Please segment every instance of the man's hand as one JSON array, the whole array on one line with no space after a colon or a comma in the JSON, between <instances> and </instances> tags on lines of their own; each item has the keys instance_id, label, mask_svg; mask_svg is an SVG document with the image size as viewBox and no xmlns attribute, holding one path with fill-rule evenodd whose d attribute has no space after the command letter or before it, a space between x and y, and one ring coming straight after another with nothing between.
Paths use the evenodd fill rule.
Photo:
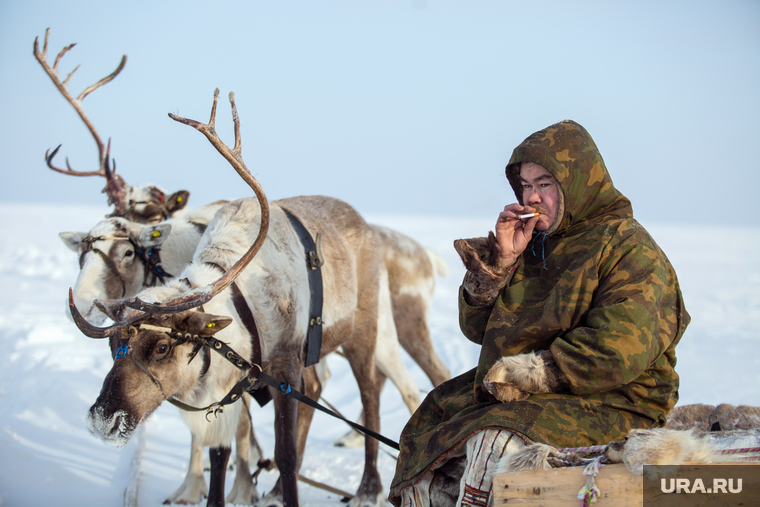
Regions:
<instances>
[{"instance_id":1,"label":"man's hand","mask_svg":"<svg viewBox=\"0 0 760 507\"><path fill-rule=\"evenodd\" d=\"M498 260L499 264L503 267L507 267L513 265L521 254L525 249L531 239L534 228L538 220L538 215L528 219L518 219L518 215L536 212L538 210L530 206L522 206L516 203L505 206L504 210L499 215L495 228L495 233L497 241L501 250L501 254Z\"/></svg>"}]
</instances>

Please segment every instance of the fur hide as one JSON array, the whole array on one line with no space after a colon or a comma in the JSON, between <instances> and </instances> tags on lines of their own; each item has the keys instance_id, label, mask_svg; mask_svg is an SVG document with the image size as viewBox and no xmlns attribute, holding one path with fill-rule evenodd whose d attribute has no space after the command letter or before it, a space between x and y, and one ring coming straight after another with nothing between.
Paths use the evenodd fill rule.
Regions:
<instances>
[{"instance_id":1,"label":"fur hide","mask_svg":"<svg viewBox=\"0 0 760 507\"><path fill-rule=\"evenodd\" d=\"M746 430L760 427L760 407L745 405L735 406L723 403L717 406L702 404L693 404L676 407L669 413L666 428L682 430L694 428L704 431L717 431Z\"/></svg>"},{"instance_id":2,"label":"fur hide","mask_svg":"<svg viewBox=\"0 0 760 507\"><path fill-rule=\"evenodd\" d=\"M642 475L644 465L678 465L690 462L720 462L733 461L730 456L719 454L708 437L699 435L696 430L681 431L664 428L646 430L632 430L622 447L622 453L613 446L608 447L606 455L611 462L623 462L631 472L638 475Z\"/></svg>"}]
</instances>

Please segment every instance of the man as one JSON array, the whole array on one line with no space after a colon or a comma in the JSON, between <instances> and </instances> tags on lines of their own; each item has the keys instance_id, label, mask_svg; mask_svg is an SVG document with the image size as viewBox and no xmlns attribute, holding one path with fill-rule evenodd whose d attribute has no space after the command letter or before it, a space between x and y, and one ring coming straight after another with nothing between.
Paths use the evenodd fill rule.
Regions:
<instances>
[{"instance_id":1,"label":"man","mask_svg":"<svg viewBox=\"0 0 760 507\"><path fill-rule=\"evenodd\" d=\"M430 393L401 433L401 452L389 499L396 505L485 505L489 502L493 469L501 457L535 441L559 447L597 445L624 438L631 429L662 426L678 398L675 349L690 319L684 306L676 275L665 254L633 217L631 203L614 187L598 149L584 128L572 121L562 121L530 136L515 149L505 172L519 202L505 207L489 237L455 241L455 247L468 269L460 293L460 327L467 338L482 346L477 367L437 387Z\"/></svg>"}]
</instances>

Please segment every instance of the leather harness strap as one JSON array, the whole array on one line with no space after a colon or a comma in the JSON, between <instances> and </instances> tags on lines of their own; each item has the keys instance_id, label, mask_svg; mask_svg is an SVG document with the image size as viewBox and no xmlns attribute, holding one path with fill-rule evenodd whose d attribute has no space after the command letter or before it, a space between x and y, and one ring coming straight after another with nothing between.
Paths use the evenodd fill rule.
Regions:
<instances>
[{"instance_id":1,"label":"leather harness strap","mask_svg":"<svg viewBox=\"0 0 760 507\"><path fill-rule=\"evenodd\" d=\"M231 288L233 299L233 304L239 316L251 337L252 346L251 357L251 365L262 365L262 356L260 338L254 317L242 293L236 283L232 281ZM259 384L248 389L250 394L257 402L262 407L272 400L270 391Z\"/></svg>"},{"instance_id":2,"label":"leather harness strap","mask_svg":"<svg viewBox=\"0 0 760 507\"><path fill-rule=\"evenodd\" d=\"M305 249L310 293L309 325L305 347L305 367L315 364L320 360L323 324L322 319L323 299L323 287L321 267L324 263L321 253L321 233L317 233L317 243L296 216L284 208L282 208Z\"/></svg>"}]
</instances>

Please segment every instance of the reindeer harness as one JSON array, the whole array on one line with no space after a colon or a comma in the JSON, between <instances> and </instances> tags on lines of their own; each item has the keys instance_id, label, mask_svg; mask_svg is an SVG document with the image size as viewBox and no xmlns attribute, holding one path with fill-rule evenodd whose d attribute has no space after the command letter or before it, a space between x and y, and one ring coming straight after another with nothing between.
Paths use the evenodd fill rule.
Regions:
<instances>
[{"instance_id":1,"label":"reindeer harness","mask_svg":"<svg viewBox=\"0 0 760 507\"><path fill-rule=\"evenodd\" d=\"M262 382L277 389L284 395L292 396L299 401L344 421L357 430L398 450L398 443L348 419L325 407L291 387L287 382L281 381L263 372L260 338L254 317L236 283L232 282L230 288L235 309L251 337L252 345L252 359L250 363L225 343L211 336L201 336L183 332L167 327L139 324L140 329L163 332L174 340L172 348L185 343L194 343L194 347L189 356L188 365L203 347L215 351L241 371L243 375L222 400L201 408L191 406L166 395L160 383L140 361L129 355L136 364L153 382L161 392L165 400L185 411L206 411L206 419L223 411L224 406L235 402L247 391L263 407L270 399L268 390L261 390ZM316 242L297 218L288 211L283 209L305 248L310 290L309 326L305 348L305 367L319 362L322 336L322 314L323 298L321 266L325 263L321 253L321 233L317 234ZM137 327L131 326L122 332L121 344L114 358L125 357L129 352L128 341L138 333ZM214 263L206 263L224 273L225 269ZM204 375L209 366L206 362L200 376Z\"/></svg>"},{"instance_id":2,"label":"reindeer harness","mask_svg":"<svg viewBox=\"0 0 760 507\"><path fill-rule=\"evenodd\" d=\"M128 356L150 378L160 391L166 401L185 411L206 411L207 421L211 413L215 416L224 410L224 406L235 402L246 392L254 392L260 389L262 382L277 389L284 395L292 396L301 402L344 421L357 430L397 450L400 449L398 443L365 427L347 419L292 388L287 382L281 381L263 372L260 362L260 347L257 346L259 362L250 363L225 343L211 336L202 336L181 332L168 327L155 326L147 324L139 324L140 330L151 330L165 333L174 340L172 348L185 343L194 343L195 345L189 356L188 364L194 359L201 347L205 347L216 352L244 373L239 380L222 400L201 408L191 406L171 397L167 397L159 380L154 377L144 365L129 352L128 340L138 334L138 327L132 326L122 331L122 343L116 354L116 358Z\"/></svg>"},{"instance_id":3,"label":"reindeer harness","mask_svg":"<svg viewBox=\"0 0 760 507\"><path fill-rule=\"evenodd\" d=\"M126 293L126 283L121 275L115 262L103 251L93 246L95 242L103 240L124 241L130 242L135 249L135 254L139 260L143 263L145 269L144 280L144 286L152 287L156 285L157 280L164 284L164 277L172 277L172 275L164 271L161 265L160 252L160 247L156 246L147 249L137 244L129 236L100 236L94 237L88 236L82 239L82 252L79 259L80 269L84 264L85 257L88 252L93 251L101 257L110 272L118 279L122 286L122 299Z\"/></svg>"}]
</instances>

